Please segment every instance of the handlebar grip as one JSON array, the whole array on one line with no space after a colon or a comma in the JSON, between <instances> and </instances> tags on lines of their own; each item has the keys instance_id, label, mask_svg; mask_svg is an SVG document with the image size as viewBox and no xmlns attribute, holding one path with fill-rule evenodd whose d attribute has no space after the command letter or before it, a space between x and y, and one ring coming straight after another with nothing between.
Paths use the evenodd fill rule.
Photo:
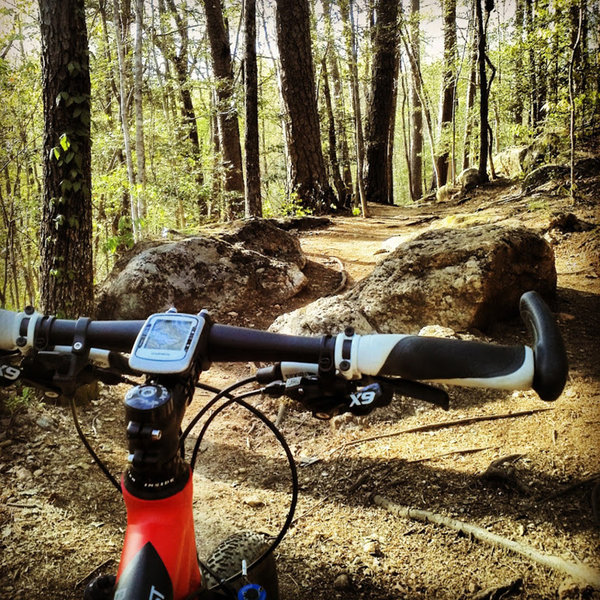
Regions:
<instances>
[{"instance_id":1,"label":"handlebar grip","mask_svg":"<svg viewBox=\"0 0 600 600\"><path fill-rule=\"evenodd\" d=\"M20 334L20 324L24 313L18 313L0 308L0 350L6 350L8 351L17 349L16 341Z\"/></svg>"},{"instance_id":2,"label":"handlebar grip","mask_svg":"<svg viewBox=\"0 0 600 600\"><path fill-rule=\"evenodd\" d=\"M530 348L523 346L508 346L494 345L481 342L409 335L405 336L361 336L359 347L358 370L365 374L395 376L411 380L434 381L473 387L484 387L502 389L529 389L533 381L534 371L533 353Z\"/></svg>"},{"instance_id":3,"label":"handlebar grip","mask_svg":"<svg viewBox=\"0 0 600 600\"><path fill-rule=\"evenodd\" d=\"M520 314L530 333L534 342L533 350L535 359L535 366L533 382L533 388L544 401L553 401L559 397L565 385L568 373L568 364L566 352L563 340L557 325L549 308L537 292L531 291L523 294L520 300Z\"/></svg>"}]
</instances>

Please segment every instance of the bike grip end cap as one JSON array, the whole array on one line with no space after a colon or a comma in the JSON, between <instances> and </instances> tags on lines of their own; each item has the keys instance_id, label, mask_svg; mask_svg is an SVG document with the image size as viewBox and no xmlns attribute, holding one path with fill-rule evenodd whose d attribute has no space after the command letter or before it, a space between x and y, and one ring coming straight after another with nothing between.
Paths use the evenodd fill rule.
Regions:
<instances>
[{"instance_id":1,"label":"bike grip end cap","mask_svg":"<svg viewBox=\"0 0 600 600\"><path fill-rule=\"evenodd\" d=\"M548 306L537 292L529 291L522 295L520 301L520 311L521 317L533 338L533 347L535 367L534 371L533 388L543 401L554 401L560 396L566 383L568 372L568 363L565 347L560 331Z\"/></svg>"}]
</instances>

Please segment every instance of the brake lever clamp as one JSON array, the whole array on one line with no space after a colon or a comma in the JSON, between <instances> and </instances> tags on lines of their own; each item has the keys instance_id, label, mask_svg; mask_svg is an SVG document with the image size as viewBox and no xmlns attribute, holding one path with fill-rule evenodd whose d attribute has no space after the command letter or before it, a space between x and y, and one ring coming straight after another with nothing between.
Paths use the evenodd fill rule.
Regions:
<instances>
[{"instance_id":1,"label":"brake lever clamp","mask_svg":"<svg viewBox=\"0 0 600 600\"><path fill-rule=\"evenodd\" d=\"M388 387L377 382L358 389L357 382L337 378L324 380L317 376L290 377L285 383L285 389L282 394L297 401L310 410L315 418L323 420L328 420L337 415L347 412L360 416L368 414L376 408L388 405L392 401L393 391Z\"/></svg>"}]
</instances>

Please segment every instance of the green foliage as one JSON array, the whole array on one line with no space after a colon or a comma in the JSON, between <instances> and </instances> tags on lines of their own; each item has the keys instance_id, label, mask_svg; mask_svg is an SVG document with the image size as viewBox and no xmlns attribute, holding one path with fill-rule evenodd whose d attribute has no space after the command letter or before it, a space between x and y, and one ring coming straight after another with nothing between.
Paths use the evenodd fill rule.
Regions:
<instances>
[{"instance_id":1,"label":"green foliage","mask_svg":"<svg viewBox=\"0 0 600 600\"><path fill-rule=\"evenodd\" d=\"M94 223L95 281L102 281L119 255L134 244L134 225L144 225L147 236L160 237L164 229L192 232L208 220L223 217L227 200L223 190L224 170L213 143L215 82L212 77L202 11L195 5L187 6L191 37L189 41L190 73L183 85L192 95L200 144L199 156L189 142L187 124L182 122L180 83L153 35L144 36L143 114L147 169L145 185L129 185L123 149L113 25L109 17L106 32L97 6L89 13L88 29L92 88L91 111L86 110L87 97L60 92L54 101L72 108L73 122L65 128L50 157L66 169L59 193L52 201L55 208L64 205L70 193L91 193ZM505 23L499 5L489 18L488 55L498 70L490 92L490 123L498 149L529 142L543 130L567 132L571 108L575 109L577 134L582 136L598 125L600 117L598 40L599 0L587 0L588 53L580 57L575 67L575 96L573 108L569 99L567 78L573 34L573 0L534 3L534 27L518 29L514 21ZM17 0L0 11L8 26L0 31L0 52L10 45L11 50L0 63L0 304L15 309L36 301L39 258L39 224L42 217L42 162L43 118L37 22L25 23L25 16L38 10L32 0ZM277 68L263 39L259 53L259 119L263 212L266 216L309 214L296 194L290 194ZM447 149L455 154L458 173L461 169L466 112L465 101L470 64L465 21L459 19L458 78L455 123L440 133L437 108L444 67L434 31L431 6L422 13L422 71L437 154ZM340 96L334 98L339 137L342 124L348 141L350 170L356 172L354 127L349 90L349 65L337 3L332 3L333 49L327 39L323 21L315 12L312 35L318 87L323 102L319 64L325 50L335 52L341 79ZM409 203L407 163L404 153L403 110L407 127L410 105L399 82L394 148L394 202ZM366 14L356 14L359 76L365 117L372 55ZM92 132L92 190L83 189L78 174L81 163L77 140L79 131L90 124ZM531 80L533 72L547 79L541 123L531 120ZM433 172L429 140L424 127L423 174L424 189L430 190ZM152 15L155 25L167 37L177 28L169 15ZM143 201L148 209L142 221L132 224L131 199ZM224 2L230 23L238 23L240 6L234 2ZM54 227L78 227L77 217L66 219L59 210ZM73 78L81 72L82 64L67 60L66 68ZM478 149L478 128L476 122L467 144ZM126 72L132 73L131 42L126 45ZM408 86L408 63L404 49L401 74ZM243 115L241 86L235 92L238 114ZM324 114L321 119L324 148L328 143ZM55 276L73 278L73 273L60 273L58 261ZM131 114L129 128L134 139L135 123ZM365 3L355 3L355 11L365 11ZM531 210L545 209L532 203ZM332 74L329 87L335 92ZM124 82L130 92L132 81ZM241 63L234 61L237 74Z\"/></svg>"},{"instance_id":2,"label":"green foliage","mask_svg":"<svg viewBox=\"0 0 600 600\"><path fill-rule=\"evenodd\" d=\"M535 199L528 202L527 207L530 212L534 212L538 211L549 212L550 208L547 199Z\"/></svg>"},{"instance_id":3,"label":"green foliage","mask_svg":"<svg viewBox=\"0 0 600 600\"><path fill-rule=\"evenodd\" d=\"M0 397L0 405L4 413L4 411L10 415L26 410L38 401L37 398L36 391L32 388L24 386L22 387L11 388L10 390L2 390Z\"/></svg>"}]
</instances>

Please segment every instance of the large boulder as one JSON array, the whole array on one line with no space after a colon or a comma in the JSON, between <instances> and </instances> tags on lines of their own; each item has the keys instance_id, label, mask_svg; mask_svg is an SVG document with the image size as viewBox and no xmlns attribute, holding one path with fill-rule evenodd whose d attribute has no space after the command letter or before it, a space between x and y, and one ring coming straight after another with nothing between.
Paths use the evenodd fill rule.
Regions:
<instances>
[{"instance_id":1,"label":"large boulder","mask_svg":"<svg viewBox=\"0 0 600 600\"><path fill-rule=\"evenodd\" d=\"M522 167L524 172L528 173L542 165L556 162L560 155L567 151L569 142L568 137L564 132L554 131L547 131L535 137L529 145L522 159Z\"/></svg>"},{"instance_id":2,"label":"large boulder","mask_svg":"<svg viewBox=\"0 0 600 600\"><path fill-rule=\"evenodd\" d=\"M514 179L523 175L524 171L524 163L528 148L527 146L519 146L517 147L510 147L495 155L494 158L494 164L497 170L510 179Z\"/></svg>"},{"instance_id":3,"label":"large boulder","mask_svg":"<svg viewBox=\"0 0 600 600\"><path fill-rule=\"evenodd\" d=\"M570 170L568 166L559 164L545 164L531 171L524 179L522 183L522 189L524 194L530 194L533 190L550 182L561 181L568 177L570 173Z\"/></svg>"},{"instance_id":4,"label":"large boulder","mask_svg":"<svg viewBox=\"0 0 600 600\"><path fill-rule=\"evenodd\" d=\"M306 265L306 258L301 249L299 239L295 236L284 231L282 227L273 220L253 218L244 221L231 223L220 230L218 237L222 240L246 249L255 251L268 257L285 262L295 263L301 270Z\"/></svg>"},{"instance_id":5,"label":"large boulder","mask_svg":"<svg viewBox=\"0 0 600 600\"><path fill-rule=\"evenodd\" d=\"M337 333L347 325L353 325L358 333L382 332L417 333L423 326L434 323L460 331L476 328L485 330L490 324L517 311L519 298L524 291L535 289L548 298L555 293L556 273L552 248L539 234L525 228L509 228L492 225L481 225L463 229L443 229L431 230L401 245L377 266L372 273L347 292L339 296L320 300L277 319L271 328L276 331L297 334Z\"/></svg>"},{"instance_id":6,"label":"large boulder","mask_svg":"<svg viewBox=\"0 0 600 600\"><path fill-rule=\"evenodd\" d=\"M232 229L219 237L199 236L171 242L150 242L139 244L116 264L112 272L99 288L97 295L97 319L142 319L154 312L161 312L174 305L180 312L195 313L206 307L220 319L229 311L246 312L261 305L280 303L298 293L308 281L299 267L306 262L295 237L271 224L259 223L251 226L261 235L252 236L248 224L243 224L237 231Z\"/></svg>"},{"instance_id":7,"label":"large boulder","mask_svg":"<svg viewBox=\"0 0 600 600\"><path fill-rule=\"evenodd\" d=\"M480 177L478 169L474 167L469 168L465 169L459 174L457 179L461 187L462 191L468 191L474 188L480 184Z\"/></svg>"}]
</instances>

